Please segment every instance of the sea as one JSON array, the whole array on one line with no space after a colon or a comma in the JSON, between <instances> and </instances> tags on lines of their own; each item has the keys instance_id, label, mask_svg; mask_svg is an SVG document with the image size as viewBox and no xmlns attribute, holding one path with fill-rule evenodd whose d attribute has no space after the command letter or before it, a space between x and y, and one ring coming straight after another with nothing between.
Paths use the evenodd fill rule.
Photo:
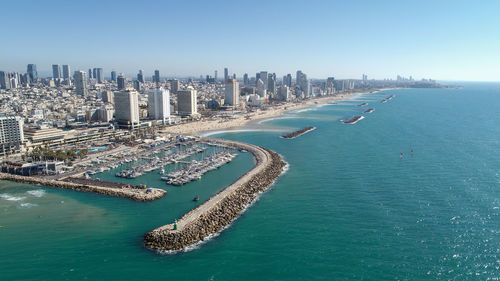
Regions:
<instances>
[{"instance_id":1,"label":"sea","mask_svg":"<svg viewBox=\"0 0 500 281\"><path fill-rule=\"evenodd\" d=\"M102 179L139 183L166 189L166 197L146 203L82 192L0 181L0 280L385 280L500 280L500 83L453 82L462 88L414 89L397 89L357 95L348 99L288 112L280 117L252 122L241 130L215 132L211 137L243 141L271 149L281 154L289 165L287 170L266 193L261 194L256 202L226 230L211 239L184 252L173 255L160 255L144 248L142 237L147 231L171 222L209 198L252 168L254 161L250 154L242 152L229 164L208 173L200 180L179 187L165 185L157 171L131 180L115 178L113 170L96 176ZM311 125L318 129L293 139L284 139L279 136ZM355 124L345 124L339 121L358 115L366 117ZM363 113L367 108L375 108L373 113ZM385 103L379 102L392 95L392 99ZM200 197L199 203L191 200L196 196Z\"/></svg>"}]
</instances>

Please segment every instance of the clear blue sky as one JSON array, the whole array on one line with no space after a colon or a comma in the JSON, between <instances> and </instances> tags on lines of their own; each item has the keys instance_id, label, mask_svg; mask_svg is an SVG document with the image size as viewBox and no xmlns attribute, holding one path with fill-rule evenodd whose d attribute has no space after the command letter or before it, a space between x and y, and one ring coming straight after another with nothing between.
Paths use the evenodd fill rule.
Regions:
<instances>
[{"instance_id":1,"label":"clear blue sky","mask_svg":"<svg viewBox=\"0 0 500 281\"><path fill-rule=\"evenodd\" d=\"M162 75L183 77L211 74L217 69L221 77L224 66L240 77L245 71L254 76L256 71L267 70L282 75L300 69L313 78L332 76L340 78L360 78L364 72L371 78L394 77L398 74L420 78L424 77L445 80L467 80L500 81L500 1L400 1L320 1L312 0L260 1L221 1L217 0L197 1L119 1L95 0L77 1L1 0L1 16L0 70L25 72L27 63L36 63L40 73L50 73L51 64L71 64L72 70L103 67L107 77L112 69L132 75L142 68L149 77L158 68Z\"/></svg>"}]
</instances>

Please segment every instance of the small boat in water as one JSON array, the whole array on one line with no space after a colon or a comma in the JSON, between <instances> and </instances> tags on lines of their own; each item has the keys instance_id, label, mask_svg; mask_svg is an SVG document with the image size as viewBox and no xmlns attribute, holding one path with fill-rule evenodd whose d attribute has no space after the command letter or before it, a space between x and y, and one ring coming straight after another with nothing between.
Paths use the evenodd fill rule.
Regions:
<instances>
[{"instance_id":1,"label":"small boat in water","mask_svg":"<svg viewBox=\"0 0 500 281\"><path fill-rule=\"evenodd\" d=\"M198 195L194 197L193 200L195 202L199 201L200 199Z\"/></svg>"}]
</instances>

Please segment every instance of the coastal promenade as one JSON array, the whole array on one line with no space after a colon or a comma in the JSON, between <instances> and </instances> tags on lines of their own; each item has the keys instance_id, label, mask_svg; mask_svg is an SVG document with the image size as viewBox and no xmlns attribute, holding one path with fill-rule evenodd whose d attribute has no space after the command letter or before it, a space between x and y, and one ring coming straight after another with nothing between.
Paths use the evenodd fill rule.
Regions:
<instances>
[{"instance_id":1,"label":"coastal promenade","mask_svg":"<svg viewBox=\"0 0 500 281\"><path fill-rule=\"evenodd\" d=\"M0 180L6 180L31 184L35 184L44 186L88 192L92 192L111 196L127 198L141 202L152 201L163 197L166 192L165 190L154 188L142 188L129 185L111 186L105 182L101 182L96 180L79 179L79 181L66 181L46 179L37 177L31 177L15 175L4 173L0 173Z\"/></svg>"},{"instance_id":2,"label":"coastal promenade","mask_svg":"<svg viewBox=\"0 0 500 281\"><path fill-rule=\"evenodd\" d=\"M244 211L256 198L259 193L268 189L272 184L281 174L286 164L283 160L280 155L274 152L254 145L233 141L209 139L204 141L213 143L230 148L250 151L255 158L256 163L255 167L233 183L201 205L187 213L175 223L168 224L155 229L145 234L144 239L146 248L163 253L180 251L198 243L221 231L226 227Z\"/></svg>"}]
</instances>

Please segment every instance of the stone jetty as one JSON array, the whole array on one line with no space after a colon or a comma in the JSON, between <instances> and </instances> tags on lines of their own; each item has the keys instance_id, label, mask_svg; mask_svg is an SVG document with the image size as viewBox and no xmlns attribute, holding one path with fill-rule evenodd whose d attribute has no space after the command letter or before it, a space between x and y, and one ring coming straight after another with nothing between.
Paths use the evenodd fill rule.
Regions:
<instances>
[{"instance_id":1,"label":"stone jetty","mask_svg":"<svg viewBox=\"0 0 500 281\"><path fill-rule=\"evenodd\" d=\"M174 224L169 224L153 230L145 234L144 239L146 248L163 253L182 251L188 247L196 244L221 231L239 216L241 215L245 208L254 202L259 193L266 191L281 174L286 164L280 155L272 151L256 146L239 142L220 140L209 140L209 142L228 147L248 151L252 153L256 160L256 166L235 182L217 194L201 205L187 213Z\"/></svg>"},{"instance_id":2,"label":"stone jetty","mask_svg":"<svg viewBox=\"0 0 500 281\"><path fill-rule=\"evenodd\" d=\"M45 179L38 177L32 177L22 176L4 173L0 173L0 180L6 180L31 184L35 184L44 186L74 190L88 192L92 192L112 196L128 198L140 202L152 201L163 197L166 192L165 190L154 188L126 185L112 186L107 182L103 182L96 180L71 178L66 181Z\"/></svg>"},{"instance_id":3,"label":"stone jetty","mask_svg":"<svg viewBox=\"0 0 500 281\"><path fill-rule=\"evenodd\" d=\"M280 137L283 138L288 139L292 139L300 136L316 129L316 127L314 127L310 126L288 134L286 134Z\"/></svg>"}]
</instances>

